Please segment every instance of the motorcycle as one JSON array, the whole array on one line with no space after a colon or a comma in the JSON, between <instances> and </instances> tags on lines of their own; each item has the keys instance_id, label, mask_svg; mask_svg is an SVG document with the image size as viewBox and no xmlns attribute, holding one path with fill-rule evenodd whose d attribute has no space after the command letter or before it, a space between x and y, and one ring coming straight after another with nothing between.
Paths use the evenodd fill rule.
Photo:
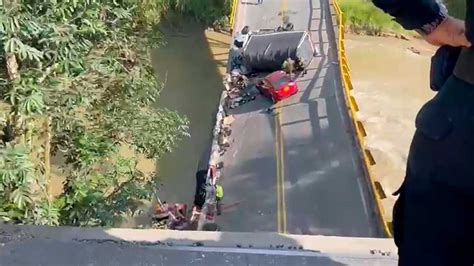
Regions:
<instances>
[{"instance_id":1,"label":"motorcycle","mask_svg":"<svg viewBox=\"0 0 474 266\"><path fill-rule=\"evenodd\" d=\"M188 205L180 203L172 205L171 207L166 203L158 203L154 213L152 216L152 228L157 229L182 230L184 230L188 225L188 219L186 218L187 206Z\"/></svg>"}]
</instances>

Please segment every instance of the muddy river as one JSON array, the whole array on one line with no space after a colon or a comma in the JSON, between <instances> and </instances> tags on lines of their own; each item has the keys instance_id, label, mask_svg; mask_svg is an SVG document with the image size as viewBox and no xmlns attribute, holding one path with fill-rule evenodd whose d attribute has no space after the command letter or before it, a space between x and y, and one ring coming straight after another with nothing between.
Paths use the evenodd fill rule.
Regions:
<instances>
[{"instance_id":1,"label":"muddy river","mask_svg":"<svg viewBox=\"0 0 474 266\"><path fill-rule=\"evenodd\" d=\"M192 207L195 185L195 174L200 162L207 166L207 162L203 158L203 153L209 145L218 101L223 88L222 77L228 54L230 37L226 35L214 32L210 32L195 24L183 24L172 29L163 29L164 46L152 52L152 61L158 77L164 84L159 100L158 107L176 111L189 119L191 137L184 139L172 153L166 155L156 164L145 163L141 170L157 172L159 184L158 192L160 199L170 202L183 202ZM147 223L147 217L141 217L133 221L129 221L122 225L123 227L136 226Z\"/></svg>"},{"instance_id":2,"label":"muddy river","mask_svg":"<svg viewBox=\"0 0 474 266\"><path fill-rule=\"evenodd\" d=\"M188 117L190 121L190 131L191 137L182 141L177 149L160 160L157 166L159 177L163 185L161 195L169 201L184 201L191 204L193 198L195 185L195 173L203 154L210 142L212 128L219 98L223 89L222 77L219 66L224 66L229 46L227 36L208 32L196 26L188 25L176 32L170 32L164 37L167 44L153 54L153 64L161 80L166 80L159 102L159 107L174 110ZM221 60L216 62L214 59Z\"/></svg>"},{"instance_id":3,"label":"muddy river","mask_svg":"<svg viewBox=\"0 0 474 266\"><path fill-rule=\"evenodd\" d=\"M354 89L353 94L357 100L360 109L359 116L366 128L367 133L366 144L371 150L377 163L373 169L376 177L380 179L388 197L383 203L389 216L395 199L389 195L398 188L404 176L408 149L415 129L414 120L418 111L427 100L435 95L429 88L429 75L430 57L435 52L434 48L420 40L405 41L400 39L362 36L347 35L346 48Z\"/></svg>"}]
</instances>

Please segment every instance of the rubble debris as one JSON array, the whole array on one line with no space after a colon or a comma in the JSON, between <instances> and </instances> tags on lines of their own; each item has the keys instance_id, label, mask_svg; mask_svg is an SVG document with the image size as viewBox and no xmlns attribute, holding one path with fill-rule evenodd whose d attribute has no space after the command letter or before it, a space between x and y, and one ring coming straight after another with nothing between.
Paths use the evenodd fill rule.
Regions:
<instances>
[{"instance_id":1,"label":"rubble debris","mask_svg":"<svg viewBox=\"0 0 474 266\"><path fill-rule=\"evenodd\" d=\"M220 133L218 138L218 142L219 146L228 147L230 147L230 144L228 139L224 134Z\"/></svg>"},{"instance_id":2,"label":"rubble debris","mask_svg":"<svg viewBox=\"0 0 474 266\"><path fill-rule=\"evenodd\" d=\"M193 246L196 247L200 247L205 245L203 243L198 241L199 242L195 242L191 245Z\"/></svg>"},{"instance_id":3,"label":"rubble debris","mask_svg":"<svg viewBox=\"0 0 474 266\"><path fill-rule=\"evenodd\" d=\"M419 55L420 53L421 55L421 51L412 46L411 46L408 48L407 49L414 53Z\"/></svg>"},{"instance_id":4,"label":"rubble debris","mask_svg":"<svg viewBox=\"0 0 474 266\"><path fill-rule=\"evenodd\" d=\"M399 34L398 37L400 39L409 41L410 39L407 35L401 34Z\"/></svg>"},{"instance_id":5,"label":"rubble debris","mask_svg":"<svg viewBox=\"0 0 474 266\"><path fill-rule=\"evenodd\" d=\"M230 116L225 117L223 121L224 126L225 125L229 125L232 124L235 120L234 116L232 115L228 115Z\"/></svg>"}]
</instances>

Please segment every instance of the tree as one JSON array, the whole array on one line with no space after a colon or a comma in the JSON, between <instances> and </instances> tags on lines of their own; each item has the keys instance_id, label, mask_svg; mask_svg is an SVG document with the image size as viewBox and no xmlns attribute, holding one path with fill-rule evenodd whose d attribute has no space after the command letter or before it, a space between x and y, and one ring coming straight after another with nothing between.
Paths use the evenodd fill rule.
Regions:
<instances>
[{"instance_id":1,"label":"tree","mask_svg":"<svg viewBox=\"0 0 474 266\"><path fill-rule=\"evenodd\" d=\"M7 145L5 148L0 150L0 193L3 197L0 197L0 219L7 221L22 221L28 223L55 225L59 222L59 210L47 200L46 189L46 185L40 174L36 170L33 164L28 157L28 153L24 146L20 145L15 146Z\"/></svg>"},{"instance_id":2,"label":"tree","mask_svg":"<svg viewBox=\"0 0 474 266\"><path fill-rule=\"evenodd\" d=\"M28 213L40 213L41 219L30 219L31 215L9 217L18 222L50 224L99 225L109 224L121 215L132 210L133 206L125 204L137 199L151 198L152 179L136 169L136 161L122 159L117 155L118 147L124 144L130 145L135 151L157 159L174 148L180 139L187 136L187 120L176 113L154 107L161 88L153 73L147 51L160 43L152 28L156 26L157 20L150 21L143 14L142 1L130 0L59 0L45 1L23 0L5 0L0 10L0 41L4 48L0 55L2 73L0 77L0 95L9 104L10 110L3 125L4 132L10 132L11 137L3 135L3 150L9 152L0 154L0 160L9 161L7 154L14 153L24 156L11 164L35 169L28 172L29 180L38 180L46 172L41 164L31 165L28 159L35 152L28 146L20 151L18 137L32 131L32 126L38 119L46 117L51 120L52 134L51 147L52 153L62 152L70 169L67 173L64 194L54 201L49 197L33 197L27 189L24 195L32 204L22 207L4 193L1 199L3 203L14 204L21 210L28 209ZM57 218L46 206L53 206L61 215ZM12 173L13 179L22 179L21 175ZM16 187L21 188L30 186L20 182Z\"/></svg>"}]
</instances>

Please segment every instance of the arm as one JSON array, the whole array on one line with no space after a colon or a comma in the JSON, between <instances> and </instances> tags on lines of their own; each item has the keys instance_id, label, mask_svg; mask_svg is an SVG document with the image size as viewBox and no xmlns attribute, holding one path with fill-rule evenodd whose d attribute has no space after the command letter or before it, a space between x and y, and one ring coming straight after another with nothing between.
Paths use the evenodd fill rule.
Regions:
<instances>
[{"instance_id":1,"label":"arm","mask_svg":"<svg viewBox=\"0 0 474 266\"><path fill-rule=\"evenodd\" d=\"M441 0L372 0L375 6L394 17L395 21L408 30L415 30L419 33L431 44L439 46L445 45L454 46L464 46L469 47L471 46L464 33L464 22L448 16L446 7L441 2Z\"/></svg>"},{"instance_id":2,"label":"arm","mask_svg":"<svg viewBox=\"0 0 474 266\"><path fill-rule=\"evenodd\" d=\"M373 0L374 5L391 15L401 26L408 30L415 30L424 35L428 35L440 24L444 21L447 16L447 8L438 0Z\"/></svg>"}]
</instances>

